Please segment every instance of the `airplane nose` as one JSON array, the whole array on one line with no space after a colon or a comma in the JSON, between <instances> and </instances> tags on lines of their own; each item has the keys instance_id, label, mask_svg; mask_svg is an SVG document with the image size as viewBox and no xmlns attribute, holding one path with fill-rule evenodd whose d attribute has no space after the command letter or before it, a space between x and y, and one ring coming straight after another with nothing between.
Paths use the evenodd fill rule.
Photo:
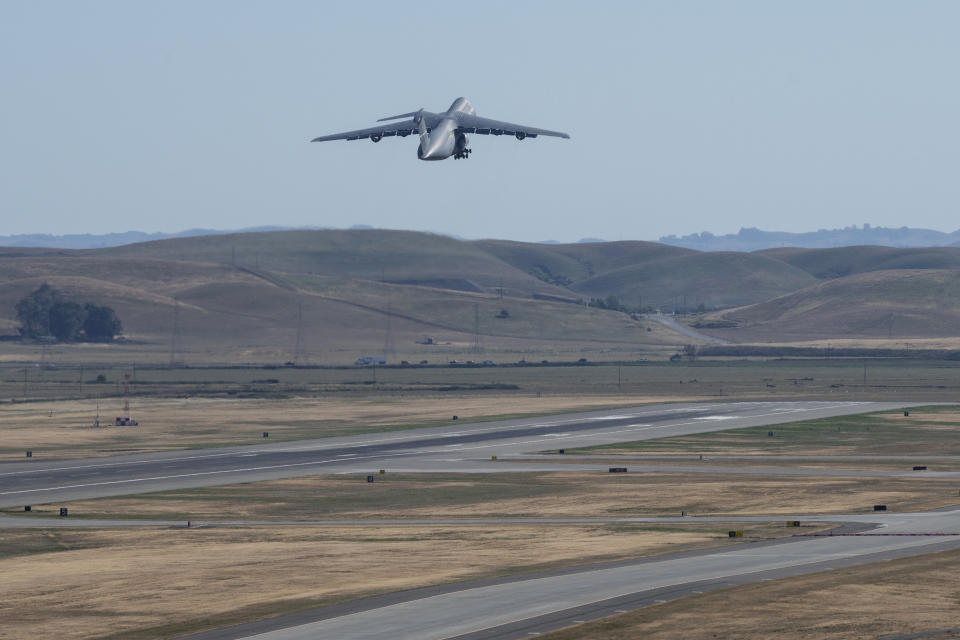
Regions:
<instances>
[{"instance_id":1,"label":"airplane nose","mask_svg":"<svg viewBox=\"0 0 960 640\"><path fill-rule=\"evenodd\" d=\"M430 139L426 149L422 149L420 156L421 159L426 160L432 160L442 158L442 153L443 139L438 137L437 139Z\"/></svg>"}]
</instances>

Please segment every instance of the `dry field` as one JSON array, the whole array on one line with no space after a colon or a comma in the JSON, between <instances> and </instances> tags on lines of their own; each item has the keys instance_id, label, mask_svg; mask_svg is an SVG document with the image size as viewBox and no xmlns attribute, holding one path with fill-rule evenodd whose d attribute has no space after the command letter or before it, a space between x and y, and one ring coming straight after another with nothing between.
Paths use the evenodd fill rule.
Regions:
<instances>
[{"instance_id":1,"label":"dry field","mask_svg":"<svg viewBox=\"0 0 960 640\"><path fill-rule=\"evenodd\" d=\"M431 398L397 397L357 399L292 398L288 399L138 398L132 404L132 416L142 424L138 427L91 427L97 412L97 400L0 404L0 461L23 460L27 449L34 451L34 459L80 457L244 444L327 437L411 427L444 425L450 423L453 415L466 420L480 420L648 403L650 398L635 396L530 397L518 396L499 397L475 396ZM122 414L122 402L115 399L100 404L101 424L109 424L115 416ZM269 441L262 438L262 431L269 431Z\"/></svg>"},{"instance_id":2,"label":"dry field","mask_svg":"<svg viewBox=\"0 0 960 640\"><path fill-rule=\"evenodd\" d=\"M271 527L195 529L0 531L0 638L7 640L42 638L160 638L240 622L377 593L479 577L730 544L724 524L676 527L545 526L409 526ZM744 536L754 539L785 535L792 530L770 525L747 527Z\"/></svg>"},{"instance_id":3,"label":"dry field","mask_svg":"<svg viewBox=\"0 0 960 640\"><path fill-rule=\"evenodd\" d=\"M574 455L554 456L556 455L521 458L516 459L525 463L560 464L589 464L632 467L639 472L638 464L645 469L649 467L662 467L672 474L677 466L689 467L694 466L702 470L719 469L721 473L728 473L730 468L746 465L760 469L769 469L771 473L783 470L820 470L834 472L849 470L869 470L899 472L910 472L915 464L927 466L926 472L960 472L960 458L952 460L930 460L924 455L917 455L905 460L876 460L853 457L783 459L777 460L755 453L756 461L746 457L713 457L705 456L703 460L695 459L688 454L672 459L664 459L659 454L627 456L621 453L600 457L593 455L585 457ZM924 475L918 471L916 475Z\"/></svg>"},{"instance_id":4,"label":"dry field","mask_svg":"<svg viewBox=\"0 0 960 640\"><path fill-rule=\"evenodd\" d=\"M18 365L0 363L0 404L53 400L102 398L111 406L122 407L123 382L129 375L131 399L192 397L231 398L349 397L354 398L455 395L521 396L646 396L666 400L676 397L694 400L766 399L895 400L918 402L955 402L960 392L960 361L885 359L724 359L665 361L674 349L658 358L641 359L622 352L533 356L523 351L493 354L442 352L448 347L436 347L442 351L408 360L416 364L424 357L430 365L375 367L341 366L307 367L279 366L285 355L271 366L247 364L217 365L214 355L189 367L170 367L165 364L149 365L118 352L111 362L62 363L57 356L40 354ZM468 360L478 364L491 357L496 366L465 365ZM578 363L582 355L588 362Z\"/></svg>"},{"instance_id":5,"label":"dry field","mask_svg":"<svg viewBox=\"0 0 960 640\"><path fill-rule=\"evenodd\" d=\"M857 338L827 339L791 342L761 343L770 346L810 347L839 349L852 348L875 349L898 349L913 350L917 349L944 350L953 350L960 349L960 337L939 337L937 338Z\"/></svg>"},{"instance_id":6,"label":"dry field","mask_svg":"<svg viewBox=\"0 0 960 640\"><path fill-rule=\"evenodd\" d=\"M34 517L55 515L59 506L68 506L72 518L126 518L209 521L234 520L354 520L492 517L616 517L679 516L683 510L692 516L718 516L781 515L786 519L801 514L871 512L873 504L886 504L891 512L917 511L953 505L959 502L956 479L772 477L695 474L521 473L474 474L388 474L366 484L365 476L317 476L44 505L32 505ZM15 516L19 511L7 508L5 512Z\"/></svg>"},{"instance_id":7,"label":"dry field","mask_svg":"<svg viewBox=\"0 0 960 640\"><path fill-rule=\"evenodd\" d=\"M960 628L960 585L956 582L960 568L960 550L934 554L725 589L661 604L540 636L546 640L624 640L642 638L657 640L764 640L768 639L871 640L905 634ZM960 639L960 632L911 636L941 640Z\"/></svg>"}]
</instances>

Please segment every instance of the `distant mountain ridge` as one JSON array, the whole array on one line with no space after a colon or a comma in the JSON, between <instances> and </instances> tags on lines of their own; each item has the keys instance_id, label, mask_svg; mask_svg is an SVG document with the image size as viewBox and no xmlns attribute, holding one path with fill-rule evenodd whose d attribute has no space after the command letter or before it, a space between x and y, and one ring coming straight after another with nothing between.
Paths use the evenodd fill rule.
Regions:
<instances>
[{"instance_id":1,"label":"distant mountain ridge","mask_svg":"<svg viewBox=\"0 0 960 640\"><path fill-rule=\"evenodd\" d=\"M0 236L0 247L34 247L68 249L93 249L113 247L129 244L157 240L208 235L220 235L234 232L209 229L192 229L174 233L150 233L138 231L117 232L102 234L20 234ZM264 226L243 230L247 231L266 231L281 230L281 227Z\"/></svg>"},{"instance_id":2,"label":"distant mountain ridge","mask_svg":"<svg viewBox=\"0 0 960 640\"><path fill-rule=\"evenodd\" d=\"M679 237L675 235L663 236L658 240L662 243L702 251L754 251L781 247L830 248L865 245L911 248L946 246L960 246L960 230L949 233L934 230L903 227L898 228L876 227L864 223L863 227L852 226L840 229L823 229L813 232L798 233L766 231L755 228L741 228L737 234L716 235L706 232Z\"/></svg>"},{"instance_id":3,"label":"distant mountain ridge","mask_svg":"<svg viewBox=\"0 0 960 640\"><path fill-rule=\"evenodd\" d=\"M903 227L898 228L876 227L866 224L861 227L851 226L846 228L800 233L765 231L755 228L741 228L737 234L715 235L707 231L681 236L671 235L659 237L659 243L701 251L736 251L745 252L784 247L817 248L831 248L866 245L906 248L960 246L960 230L949 233L934 230ZM173 233L132 231L97 234L24 234L0 235L0 247L25 247L71 249L99 249L164 239L267 231L314 230L327 230L332 228L319 226L294 227L267 225L233 230L203 229L191 229ZM583 238L576 243L600 243L605 241L598 238ZM359 224L350 226L350 230L371 230L370 225ZM555 240L543 240L538 244L566 244ZM438 234L464 240L455 234Z\"/></svg>"},{"instance_id":4,"label":"distant mountain ridge","mask_svg":"<svg viewBox=\"0 0 960 640\"><path fill-rule=\"evenodd\" d=\"M70 249L99 249L157 240L202 236L273 231L284 231L296 229L323 230L328 228L315 226L301 227L291 227L266 225L235 230L191 229L172 233L131 231L100 234L26 234L0 235L0 247L24 247ZM369 225L358 224L350 228L354 230L372 229Z\"/></svg>"}]
</instances>

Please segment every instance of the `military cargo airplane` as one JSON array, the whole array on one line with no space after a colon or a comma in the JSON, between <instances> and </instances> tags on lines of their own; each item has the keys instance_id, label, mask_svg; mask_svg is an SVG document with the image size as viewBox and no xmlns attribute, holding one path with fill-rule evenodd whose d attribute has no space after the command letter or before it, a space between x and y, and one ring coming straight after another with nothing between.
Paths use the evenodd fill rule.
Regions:
<instances>
[{"instance_id":1,"label":"military cargo airplane","mask_svg":"<svg viewBox=\"0 0 960 640\"><path fill-rule=\"evenodd\" d=\"M478 117L468 99L461 97L455 100L447 111L442 113L432 113L421 110L380 119L378 122L404 120L378 126L314 138L312 142L368 139L377 143L384 137L397 136L404 137L411 134L419 134L420 140L417 155L420 160L442 160L452 156L456 159L467 159L472 152L468 146L467 133L486 135L512 135L521 140L542 135L569 139L569 134Z\"/></svg>"}]
</instances>

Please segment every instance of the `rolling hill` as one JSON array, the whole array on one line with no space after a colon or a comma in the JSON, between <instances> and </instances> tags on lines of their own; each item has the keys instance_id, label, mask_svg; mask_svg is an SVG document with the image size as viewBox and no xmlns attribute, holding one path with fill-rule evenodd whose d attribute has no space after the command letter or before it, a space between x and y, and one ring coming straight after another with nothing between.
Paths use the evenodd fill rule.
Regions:
<instances>
[{"instance_id":1,"label":"rolling hill","mask_svg":"<svg viewBox=\"0 0 960 640\"><path fill-rule=\"evenodd\" d=\"M677 308L683 311L695 310L701 302L707 309L739 306L786 294L813 283L815 279L804 271L778 260L746 253L716 252L684 255L619 268L575 284L571 287L582 294L601 298L612 295L629 305Z\"/></svg>"},{"instance_id":2,"label":"rolling hill","mask_svg":"<svg viewBox=\"0 0 960 640\"><path fill-rule=\"evenodd\" d=\"M227 265L263 272L325 275L402 284L422 284L469 291L492 291L500 287L522 295L537 293L553 295L569 295L568 291L555 287L505 263L497 257L470 243L439 235L415 232L382 230L299 230L258 233L247 233L170 239L91 251L91 255L120 257L151 258Z\"/></svg>"},{"instance_id":3,"label":"rolling hill","mask_svg":"<svg viewBox=\"0 0 960 640\"><path fill-rule=\"evenodd\" d=\"M778 259L801 269L820 279L835 278L872 271L902 269L960 269L960 248L952 247L940 247L905 249L881 246L854 246L848 247L821 249L781 248L756 252L756 254Z\"/></svg>"},{"instance_id":4,"label":"rolling hill","mask_svg":"<svg viewBox=\"0 0 960 640\"><path fill-rule=\"evenodd\" d=\"M15 334L14 304L45 281L78 302L93 301L113 307L123 321L128 345L142 346L145 359L181 358L183 353L202 354L206 360L281 361L294 358L298 341L315 362L348 364L361 355L394 352L397 359L448 359L449 354L475 353L478 341L481 353L508 353L514 361L529 353L560 355L574 360L593 351L626 352L666 349L677 342L676 335L658 325L631 319L624 314L555 300L571 297L571 291L541 281L468 244L429 234L351 231L304 239L301 234L267 233L231 238L166 240L108 250L80 251L19 250L0 254L0 333ZM249 267L239 264L253 252ZM383 274L392 275L396 281L381 281Z\"/></svg>"},{"instance_id":5,"label":"rolling hill","mask_svg":"<svg viewBox=\"0 0 960 640\"><path fill-rule=\"evenodd\" d=\"M923 338L957 336L960 332L960 269L902 269L898 270L878 270L825 281L773 300L744 307L710 314L706 322L733 322L736 327L706 330L709 334L735 341L788 341L821 340L828 338Z\"/></svg>"},{"instance_id":6,"label":"rolling hill","mask_svg":"<svg viewBox=\"0 0 960 640\"><path fill-rule=\"evenodd\" d=\"M124 323L127 339L155 356L165 352L222 353L226 359L289 360L298 342L324 362L348 363L361 354L396 350L399 358L429 359L429 353L470 353L482 342L482 350L504 354L638 353L670 349L691 339L627 314L584 306L583 301L613 296L628 307L719 309L706 317L707 324L736 326L703 331L733 341L776 341L850 337L956 336L960 330L960 248L896 249L885 247L850 247L839 249L774 249L751 253L699 251L646 242L539 244L495 240L463 241L433 234L380 230L302 230L174 238L95 250L0 249L0 333L15 334L14 304L45 281L74 299L114 306Z\"/></svg>"}]
</instances>

